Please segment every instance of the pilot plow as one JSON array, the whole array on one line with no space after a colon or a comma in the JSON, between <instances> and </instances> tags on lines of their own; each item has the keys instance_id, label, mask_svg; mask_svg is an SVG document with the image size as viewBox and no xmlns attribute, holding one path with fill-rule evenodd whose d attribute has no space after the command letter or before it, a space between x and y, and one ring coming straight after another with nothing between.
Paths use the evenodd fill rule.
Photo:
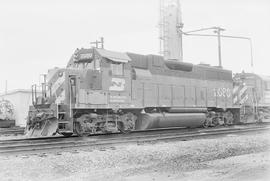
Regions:
<instances>
[{"instance_id":1,"label":"pilot plow","mask_svg":"<svg viewBox=\"0 0 270 181\"><path fill-rule=\"evenodd\" d=\"M25 131L26 138L27 137L33 137L48 136L56 135L58 127L58 122L57 118L48 114L44 113L40 113L28 119L27 125Z\"/></svg>"}]
</instances>

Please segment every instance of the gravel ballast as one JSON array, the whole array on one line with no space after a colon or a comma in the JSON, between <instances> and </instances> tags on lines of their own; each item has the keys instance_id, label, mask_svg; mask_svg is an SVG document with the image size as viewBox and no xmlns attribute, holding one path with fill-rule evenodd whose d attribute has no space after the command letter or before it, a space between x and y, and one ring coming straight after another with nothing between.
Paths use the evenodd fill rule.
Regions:
<instances>
[{"instance_id":1,"label":"gravel ballast","mask_svg":"<svg viewBox=\"0 0 270 181\"><path fill-rule=\"evenodd\" d=\"M0 180L86 180L185 180L249 180L254 175L256 176L252 180L267 180L270 169L270 160L269 156L270 150L270 133L265 132L263 133L251 133L243 135L229 135L213 139L202 139L187 141L162 142L158 143L130 144L118 146L102 148L100 147L79 149L68 152L57 152L33 155L23 155L17 156L13 155L7 156L0 156Z\"/></svg>"}]
</instances>

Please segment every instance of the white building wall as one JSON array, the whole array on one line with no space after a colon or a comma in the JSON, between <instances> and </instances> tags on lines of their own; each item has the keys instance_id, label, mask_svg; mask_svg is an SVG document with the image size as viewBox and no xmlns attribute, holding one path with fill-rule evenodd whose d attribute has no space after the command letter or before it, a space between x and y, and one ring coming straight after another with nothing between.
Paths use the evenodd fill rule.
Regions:
<instances>
[{"instance_id":1,"label":"white building wall","mask_svg":"<svg viewBox=\"0 0 270 181\"><path fill-rule=\"evenodd\" d=\"M6 94L0 95L0 99L3 99L1 98L8 100L12 103L14 107L15 121L15 125L18 126L25 127L26 123L26 119L28 114L29 106L32 105L32 94L30 90L16 90Z\"/></svg>"}]
</instances>

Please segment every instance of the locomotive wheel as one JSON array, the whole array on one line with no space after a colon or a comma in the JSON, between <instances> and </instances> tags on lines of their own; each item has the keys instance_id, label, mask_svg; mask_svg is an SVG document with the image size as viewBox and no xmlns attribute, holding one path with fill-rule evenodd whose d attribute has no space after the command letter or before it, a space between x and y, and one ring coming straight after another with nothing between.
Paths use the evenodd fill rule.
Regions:
<instances>
[{"instance_id":1,"label":"locomotive wheel","mask_svg":"<svg viewBox=\"0 0 270 181\"><path fill-rule=\"evenodd\" d=\"M208 118L210 117L206 118L203 124L203 127L206 128L210 127L212 124L212 118Z\"/></svg>"},{"instance_id":2,"label":"locomotive wheel","mask_svg":"<svg viewBox=\"0 0 270 181\"><path fill-rule=\"evenodd\" d=\"M138 117L133 114L134 113L129 112L127 113L123 114L125 115L120 116L120 121L117 122L117 126L118 130L122 133L129 133L133 130L135 130L135 123L137 118Z\"/></svg>"},{"instance_id":3,"label":"locomotive wheel","mask_svg":"<svg viewBox=\"0 0 270 181\"><path fill-rule=\"evenodd\" d=\"M215 127L219 125L219 118L216 118L212 119L212 125Z\"/></svg>"},{"instance_id":4,"label":"locomotive wheel","mask_svg":"<svg viewBox=\"0 0 270 181\"><path fill-rule=\"evenodd\" d=\"M224 124L227 125L232 125L234 121L234 118L232 113L230 112L232 111L227 111L224 118Z\"/></svg>"},{"instance_id":5,"label":"locomotive wheel","mask_svg":"<svg viewBox=\"0 0 270 181\"><path fill-rule=\"evenodd\" d=\"M83 136L83 130L81 124L79 122L75 122L74 125L74 130L75 134L79 136L79 137Z\"/></svg>"},{"instance_id":6,"label":"locomotive wheel","mask_svg":"<svg viewBox=\"0 0 270 181\"><path fill-rule=\"evenodd\" d=\"M122 122L118 122L117 125L118 130L122 133L127 134L131 132L132 131L128 129L126 130L125 131L124 124Z\"/></svg>"},{"instance_id":7,"label":"locomotive wheel","mask_svg":"<svg viewBox=\"0 0 270 181\"><path fill-rule=\"evenodd\" d=\"M208 128L210 125L208 120L206 119L203 124L203 126L204 128Z\"/></svg>"}]
</instances>

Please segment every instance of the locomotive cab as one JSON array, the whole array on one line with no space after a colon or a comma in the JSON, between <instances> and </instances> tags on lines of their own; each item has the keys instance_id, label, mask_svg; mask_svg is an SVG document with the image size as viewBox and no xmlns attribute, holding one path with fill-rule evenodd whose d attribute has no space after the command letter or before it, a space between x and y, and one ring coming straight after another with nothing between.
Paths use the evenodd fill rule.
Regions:
<instances>
[{"instance_id":1,"label":"locomotive cab","mask_svg":"<svg viewBox=\"0 0 270 181\"><path fill-rule=\"evenodd\" d=\"M93 133L100 132L115 132L130 127L125 124L126 117L128 117L126 112L120 112L124 108L129 108L131 101L131 74L129 61L132 61L126 54L122 53L114 52L102 49L92 48L94 49L84 49L78 50L75 61L72 62L68 65L74 67L74 63L84 57L92 57L92 61L93 65L86 65L84 69L80 69L81 72L77 86L76 102L73 108L74 114L75 132L80 135L83 132L88 132ZM127 116L123 119L123 115Z\"/></svg>"}]
</instances>

